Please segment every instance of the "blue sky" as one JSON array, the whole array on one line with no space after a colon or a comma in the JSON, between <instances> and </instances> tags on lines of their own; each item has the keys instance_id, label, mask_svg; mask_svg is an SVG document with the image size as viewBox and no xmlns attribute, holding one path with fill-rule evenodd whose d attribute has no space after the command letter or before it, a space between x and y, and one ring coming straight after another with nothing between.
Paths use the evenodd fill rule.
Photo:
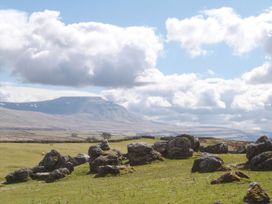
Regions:
<instances>
[{"instance_id":1,"label":"blue sky","mask_svg":"<svg viewBox=\"0 0 272 204\"><path fill-rule=\"evenodd\" d=\"M94 1L60 1L17 1L0 1L0 101L33 101L51 99L59 96L76 95L90 95L95 94L124 106L130 111L139 113L148 119L184 125L214 125L229 126L242 129L263 130L271 130L272 114L272 16L271 1L188 1L174 0L162 1L148 0L128 1L122 0L108 1L104 0Z\"/></svg>"},{"instance_id":2,"label":"blue sky","mask_svg":"<svg viewBox=\"0 0 272 204\"><path fill-rule=\"evenodd\" d=\"M31 13L37 11L42 11L46 9L60 11L63 22L68 23L74 23L86 21L93 21L107 23L122 26L150 26L155 28L157 33L161 35L165 38L166 34L165 23L166 19L170 17L175 17L180 19L187 18L196 15L203 10L228 6L233 8L243 17L257 15L270 7L272 2L263 0L256 3L256 1L222 1L218 0L208 1L203 1L199 0L190 2L177 0L161 1L152 0L146 1L141 0L137 1L132 1L118 0L111 2L105 0L95 1L86 1L82 0L76 1L66 1L62 0L54 1L50 0L44 1L36 1L32 0L20 1L10 0L8 1L1 1L0 6L1 9L15 9L25 11ZM264 54L262 50L255 50L243 56L234 56L229 48L223 44L216 45L212 46L214 53L209 56L196 57L192 57L187 53L181 49L177 42L171 42L164 45L165 47L163 55L158 60L157 66L164 74L181 73L199 73L205 76L208 69L213 70L217 76L225 78L231 78L240 76L244 72L253 68L261 64L264 60ZM1 74L0 79L4 80L8 78L8 74ZM15 80L10 78L7 80Z\"/></svg>"}]
</instances>

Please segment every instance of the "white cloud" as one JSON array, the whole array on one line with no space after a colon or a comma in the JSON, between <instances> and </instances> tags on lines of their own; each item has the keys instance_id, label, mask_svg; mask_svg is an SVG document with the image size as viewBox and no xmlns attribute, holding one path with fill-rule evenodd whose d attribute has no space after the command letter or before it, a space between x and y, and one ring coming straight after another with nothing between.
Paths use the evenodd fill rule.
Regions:
<instances>
[{"instance_id":1,"label":"white cloud","mask_svg":"<svg viewBox=\"0 0 272 204\"><path fill-rule=\"evenodd\" d=\"M42 12L35 12L29 15L21 11L9 10L0 10L0 58L2 63L2 67L9 67L15 75L19 76L23 82L57 85L80 86L88 85L107 86L115 87L122 86L133 86L135 80L143 71L155 67L157 58L163 47L161 40L150 27L120 27L112 25L94 22L89 22L70 24L66 24L61 21L60 12L46 10Z\"/></svg>"},{"instance_id":2,"label":"white cloud","mask_svg":"<svg viewBox=\"0 0 272 204\"><path fill-rule=\"evenodd\" d=\"M244 74L243 74L242 78L248 83L257 84L268 84L268 83L272 84L272 65L269 63L264 63L264 64L258 67L257 67L250 71Z\"/></svg>"},{"instance_id":3,"label":"white cloud","mask_svg":"<svg viewBox=\"0 0 272 204\"><path fill-rule=\"evenodd\" d=\"M272 54L271 31L272 33L272 10L270 9L257 16L251 16L243 18L236 13L232 8L227 7L223 7L218 9L205 10L198 15L186 19L168 18L166 22L167 36L168 41L176 41L180 43L181 47L185 49L193 56L205 55L208 51L204 48L208 45L224 43L233 49L234 53L240 55L248 52L257 47L263 47L270 54Z\"/></svg>"}]
</instances>

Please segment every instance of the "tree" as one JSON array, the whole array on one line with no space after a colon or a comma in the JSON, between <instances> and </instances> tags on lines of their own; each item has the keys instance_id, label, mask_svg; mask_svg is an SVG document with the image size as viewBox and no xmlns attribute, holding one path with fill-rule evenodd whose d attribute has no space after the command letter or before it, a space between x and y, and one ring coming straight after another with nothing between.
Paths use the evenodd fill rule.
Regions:
<instances>
[{"instance_id":1,"label":"tree","mask_svg":"<svg viewBox=\"0 0 272 204\"><path fill-rule=\"evenodd\" d=\"M109 140L110 139L112 135L110 133L104 132L101 134L101 137L105 140Z\"/></svg>"}]
</instances>

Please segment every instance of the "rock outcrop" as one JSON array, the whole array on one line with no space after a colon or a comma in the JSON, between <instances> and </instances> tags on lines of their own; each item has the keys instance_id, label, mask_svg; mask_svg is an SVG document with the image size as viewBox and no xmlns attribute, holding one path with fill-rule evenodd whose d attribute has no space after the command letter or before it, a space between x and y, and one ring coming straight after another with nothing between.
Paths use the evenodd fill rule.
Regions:
<instances>
[{"instance_id":1,"label":"rock outcrop","mask_svg":"<svg viewBox=\"0 0 272 204\"><path fill-rule=\"evenodd\" d=\"M228 172L222 175L218 178L214 180L211 181L211 184L219 184L228 183L237 182L241 180L241 178L245 178L248 179L249 177L247 175L240 171L236 171L234 172Z\"/></svg>"},{"instance_id":2,"label":"rock outcrop","mask_svg":"<svg viewBox=\"0 0 272 204\"><path fill-rule=\"evenodd\" d=\"M158 160L162 160L161 155L160 153L155 150L154 150L152 146L146 143L142 142L135 142L127 145L128 151L127 155L130 165L134 166L137 165L142 165L151 163L153 161Z\"/></svg>"},{"instance_id":3,"label":"rock outcrop","mask_svg":"<svg viewBox=\"0 0 272 204\"><path fill-rule=\"evenodd\" d=\"M22 168L22 169L17 170L8 174L5 178L6 180L6 184L10 184L15 183L24 182L28 180L30 175L31 175L32 172L31 169L26 168Z\"/></svg>"},{"instance_id":4,"label":"rock outcrop","mask_svg":"<svg viewBox=\"0 0 272 204\"><path fill-rule=\"evenodd\" d=\"M209 153L215 154L219 154L228 153L228 145L224 143L218 143L220 144L210 145L202 148L202 151Z\"/></svg>"},{"instance_id":5,"label":"rock outcrop","mask_svg":"<svg viewBox=\"0 0 272 204\"><path fill-rule=\"evenodd\" d=\"M185 159L190 157L193 155L193 151L192 147L191 142L188 138L184 137L177 137L173 139L169 141L168 140L167 147L167 156L165 157L172 159Z\"/></svg>"},{"instance_id":6,"label":"rock outcrop","mask_svg":"<svg viewBox=\"0 0 272 204\"><path fill-rule=\"evenodd\" d=\"M271 171L272 169L272 151L267 151L253 157L249 162L249 168L254 171Z\"/></svg>"}]
</instances>

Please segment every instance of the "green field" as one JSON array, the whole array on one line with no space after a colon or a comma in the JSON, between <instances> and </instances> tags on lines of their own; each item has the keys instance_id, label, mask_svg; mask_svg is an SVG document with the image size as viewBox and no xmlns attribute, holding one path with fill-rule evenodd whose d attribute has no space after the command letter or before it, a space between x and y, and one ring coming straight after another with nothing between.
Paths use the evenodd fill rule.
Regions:
<instances>
[{"instance_id":1,"label":"green field","mask_svg":"<svg viewBox=\"0 0 272 204\"><path fill-rule=\"evenodd\" d=\"M166 160L162 162L158 162L148 165L135 167L136 171L135 173L115 177L95 178L91 175L87 175L89 168L87 164L77 167L75 171L67 177L54 183L47 183L35 181L30 181L23 183L8 185L0 185L0 204L7 204L72 204L118 203L122 204L129 203L156 203L160 204L169 203L181 203L212 204L218 200L225 204L231 203L236 204L243 203L242 199L247 190L249 181L243 181L238 183L215 185L210 185L210 181L223 173L221 172L200 174L196 173L192 174L190 171L193 161L198 155L194 155L193 158L185 160ZM42 152L46 152L53 148L64 154L76 155L78 153L86 153L90 144L20 144L2 143L0 146L0 182L4 181L4 176L9 172L22 167L31 167L37 164L42 158ZM269 195L272 195L272 172L261 172L243 171L250 176L250 180L260 182L262 186L266 189ZM245 155L234 155L229 154L221 156L227 164L236 164L245 161ZM110 145L124 152L126 151L126 145L133 141L125 141L127 142L114 143ZM148 142L154 142L154 140L144 140Z\"/></svg>"}]
</instances>

